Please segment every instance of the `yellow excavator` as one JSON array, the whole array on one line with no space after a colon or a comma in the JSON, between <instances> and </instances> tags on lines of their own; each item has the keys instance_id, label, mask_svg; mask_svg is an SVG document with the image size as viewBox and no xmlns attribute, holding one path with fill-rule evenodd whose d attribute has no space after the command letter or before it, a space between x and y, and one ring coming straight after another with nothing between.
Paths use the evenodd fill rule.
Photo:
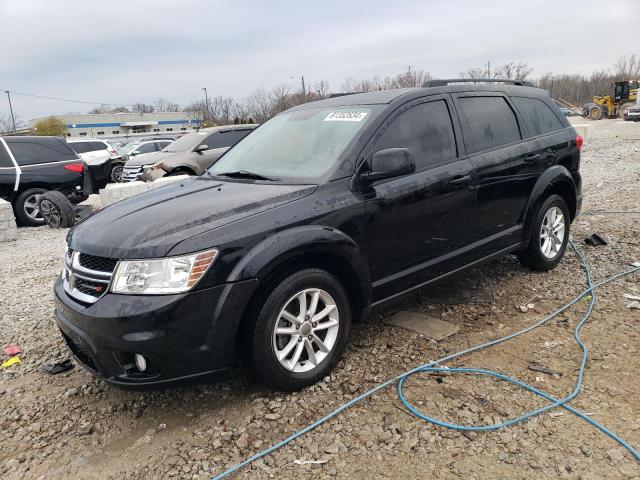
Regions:
<instances>
[{"instance_id":1,"label":"yellow excavator","mask_svg":"<svg viewBox=\"0 0 640 480\"><path fill-rule=\"evenodd\" d=\"M614 89L613 95L609 94L603 95L597 95L593 97L593 102L583 106L583 116L592 120L599 120L603 118L611 118L618 117L623 118L624 112L627 108L635 104L638 97L639 80L631 80L629 81L619 81L613 83Z\"/></svg>"}]
</instances>

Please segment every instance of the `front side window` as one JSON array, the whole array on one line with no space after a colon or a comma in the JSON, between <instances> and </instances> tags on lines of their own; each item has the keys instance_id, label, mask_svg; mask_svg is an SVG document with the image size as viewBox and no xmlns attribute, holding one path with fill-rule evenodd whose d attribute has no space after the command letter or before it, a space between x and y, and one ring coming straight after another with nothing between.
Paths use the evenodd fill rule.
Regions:
<instances>
[{"instance_id":1,"label":"front side window","mask_svg":"<svg viewBox=\"0 0 640 480\"><path fill-rule=\"evenodd\" d=\"M213 175L245 170L267 177L304 182L319 179L330 171L346 148L371 120L375 113L384 107L376 105L361 106L328 107L285 112L276 116L254 131L221 157L208 171Z\"/></svg>"},{"instance_id":2,"label":"front side window","mask_svg":"<svg viewBox=\"0 0 640 480\"><path fill-rule=\"evenodd\" d=\"M531 127L534 135L541 135L547 133L564 129L563 125L550 108L543 101L534 98L516 97L511 97L516 107L526 120Z\"/></svg>"},{"instance_id":3,"label":"front side window","mask_svg":"<svg viewBox=\"0 0 640 480\"><path fill-rule=\"evenodd\" d=\"M15 141L8 139L7 143L16 161L20 165L31 165L77 159L75 153L67 147L64 142L54 139L43 140L37 143L33 142Z\"/></svg>"},{"instance_id":4,"label":"front side window","mask_svg":"<svg viewBox=\"0 0 640 480\"><path fill-rule=\"evenodd\" d=\"M515 114L505 98L501 96L474 97L462 97L458 99L462 112L462 123L465 142L470 153L497 147L521 140L521 135Z\"/></svg>"},{"instance_id":5,"label":"front side window","mask_svg":"<svg viewBox=\"0 0 640 480\"><path fill-rule=\"evenodd\" d=\"M153 143L148 143L140 145L135 150L142 154L146 153L150 153L155 151L155 147Z\"/></svg>"},{"instance_id":6,"label":"front side window","mask_svg":"<svg viewBox=\"0 0 640 480\"><path fill-rule=\"evenodd\" d=\"M444 100L439 100L412 106L395 118L376 143L376 150L391 148L408 148L416 165L416 170L420 170L432 165L456 158L457 152L453 126L447 105Z\"/></svg>"}]
</instances>

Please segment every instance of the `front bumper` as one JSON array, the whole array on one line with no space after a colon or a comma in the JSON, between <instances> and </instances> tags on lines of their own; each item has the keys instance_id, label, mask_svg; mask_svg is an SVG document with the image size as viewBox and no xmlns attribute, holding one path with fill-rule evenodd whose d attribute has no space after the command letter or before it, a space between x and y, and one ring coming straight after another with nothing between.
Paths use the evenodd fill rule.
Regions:
<instances>
[{"instance_id":1,"label":"front bumper","mask_svg":"<svg viewBox=\"0 0 640 480\"><path fill-rule=\"evenodd\" d=\"M247 300L257 288L258 280L249 280L176 295L120 295L108 293L95 303L88 306L81 305L66 295L59 278L54 285L56 320L69 349L80 364L109 383L124 387L140 387L165 386L211 374L232 365L237 330L247 305ZM133 354L143 355L147 360L148 366L146 372L138 372L133 363Z\"/></svg>"}]
</instances>

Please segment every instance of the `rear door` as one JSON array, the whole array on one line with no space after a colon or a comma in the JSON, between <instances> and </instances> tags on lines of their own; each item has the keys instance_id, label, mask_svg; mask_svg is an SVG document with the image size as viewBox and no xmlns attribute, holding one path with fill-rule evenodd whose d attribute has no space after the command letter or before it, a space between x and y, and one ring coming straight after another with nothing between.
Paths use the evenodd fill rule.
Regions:
<instances>
[{"instance_id":1,"label":"rear door","mask_svg":"<svg viewBox=\"0 0 640 480\"><path fill-rule=\"evenodd\" d=\"M462 260L461 253L471 242L469 232L472 228L474 201L473 189L474 177L472 163L462 156L458 143L460 137L458 125L451 117L452 106L450 96L435 96L411 102L395 111L375 135L376 139L367 154L367 159L377 151L389 148L408 148L417 170L409 175L381 181L364 190L365 197L375 302L430 280L455 268Z\"/></svg>"},{"instance_id":2,"label":"rear door","mask_svg":"<svg viewBox=\"0 0 640 480\"><path fill-rule=\"evenodd\" d=\"M0 138L0 198L7 199L13 192L16 185L16 181L17 171L15 165L12 160L3 140Z\"/></svg>"},{"instance_id":3,"label":"rear door","mask_svg":"<svg viewBox=\"0 0 640 480\"><path fill-rule=\"evenodd\" d=\"M521 237L521 219L530 193L539 174L540 165L533 161L528 147L523 140L524 136L522 122L509 98L502 93L484 92L467 92L453 95L460 119L466 149L475 168L478 179L475 202L474 239L478 242L476 256L483 257L519 243Z\"/></svg>"}]
</instances>

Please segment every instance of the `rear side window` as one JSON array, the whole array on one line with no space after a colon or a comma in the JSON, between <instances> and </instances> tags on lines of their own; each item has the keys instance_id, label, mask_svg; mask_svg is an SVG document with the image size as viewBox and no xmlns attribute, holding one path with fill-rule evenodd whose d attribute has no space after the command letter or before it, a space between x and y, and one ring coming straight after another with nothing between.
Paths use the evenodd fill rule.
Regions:
<instances>
[{"instance_id":1,"label":"rear side window","mask_svg":"<svg viewBox=\"0 0 640 480\"><path fill-rule=\"evenodd\" d=\"M155 143L146 143L136 147L135 151L141 153L141 154L150 153L156 151Z\"/></svg>"},{"instance_id":2,"label":"rear side window","mask_svg":"<svg viewBox=\"0 0 640 480\"><path fill-rule=\"evenodd\" d=\"M5 147L1 142L0 144L0 168L14 167L14 165L10 158L10 157Z\"/></svg>"},{"instance_id":3,"label":"rear side window","mask_svg":"<svg viewBox=\"0 0 640 480\"><path fill-rule=\"evenodd\" d=\"M22 166L70 160L77 160L76 154L63 142L54 138L35 142L33 141L18 141L6 140L9 146L17 163Z\"/></svg>"},{"instance_id":4,"label":"rear side window","mask_svg":"<svg viewBox=\"0 0 640 480\"><path fill-rule=\"evenodd\" d=\"M493 96L489 97L459 97L459 102L462 112L462 123L465 142L470 153L476 152L500 146L521 140L521 135L515 114L505 98L500 96Z\"/></svg>"},{"instance_id":5,"label":"rear side window","mask_svg":"<svg viewBox=\"0 0 640 480\"><path fill-rule=\"evenodd\" d=\"M522 97L511 97L516 107L531 127L533 135L541 135L547 133L564 129L563 125L553 112L549 106L539 99Z\"/></svg>"},{"instance_id":6,"label":"rear side window","mask_svg":"<svg viewBox=\"0 0 640 480\"><path fill-rule=\"evenodd\" d=\"M79 153L85 153L102 150L106 150L108 147L104 143L100 142L90 141L85 142L73 142L68 144L75 152Z\"/></svg>"},{"instance_id":7,"label":"rear side window","mask_svg":"<svg viewBox=\"0 0 640 480\"><path fill-rule=\"evenodd\" d=\"M408 148L411 152L417 170L449 160L456 158L457 152L452 122L446 102L442 100L412 106L395 118L376 143L376 150L391 148Z\"/></svg>"}]
</instances>

